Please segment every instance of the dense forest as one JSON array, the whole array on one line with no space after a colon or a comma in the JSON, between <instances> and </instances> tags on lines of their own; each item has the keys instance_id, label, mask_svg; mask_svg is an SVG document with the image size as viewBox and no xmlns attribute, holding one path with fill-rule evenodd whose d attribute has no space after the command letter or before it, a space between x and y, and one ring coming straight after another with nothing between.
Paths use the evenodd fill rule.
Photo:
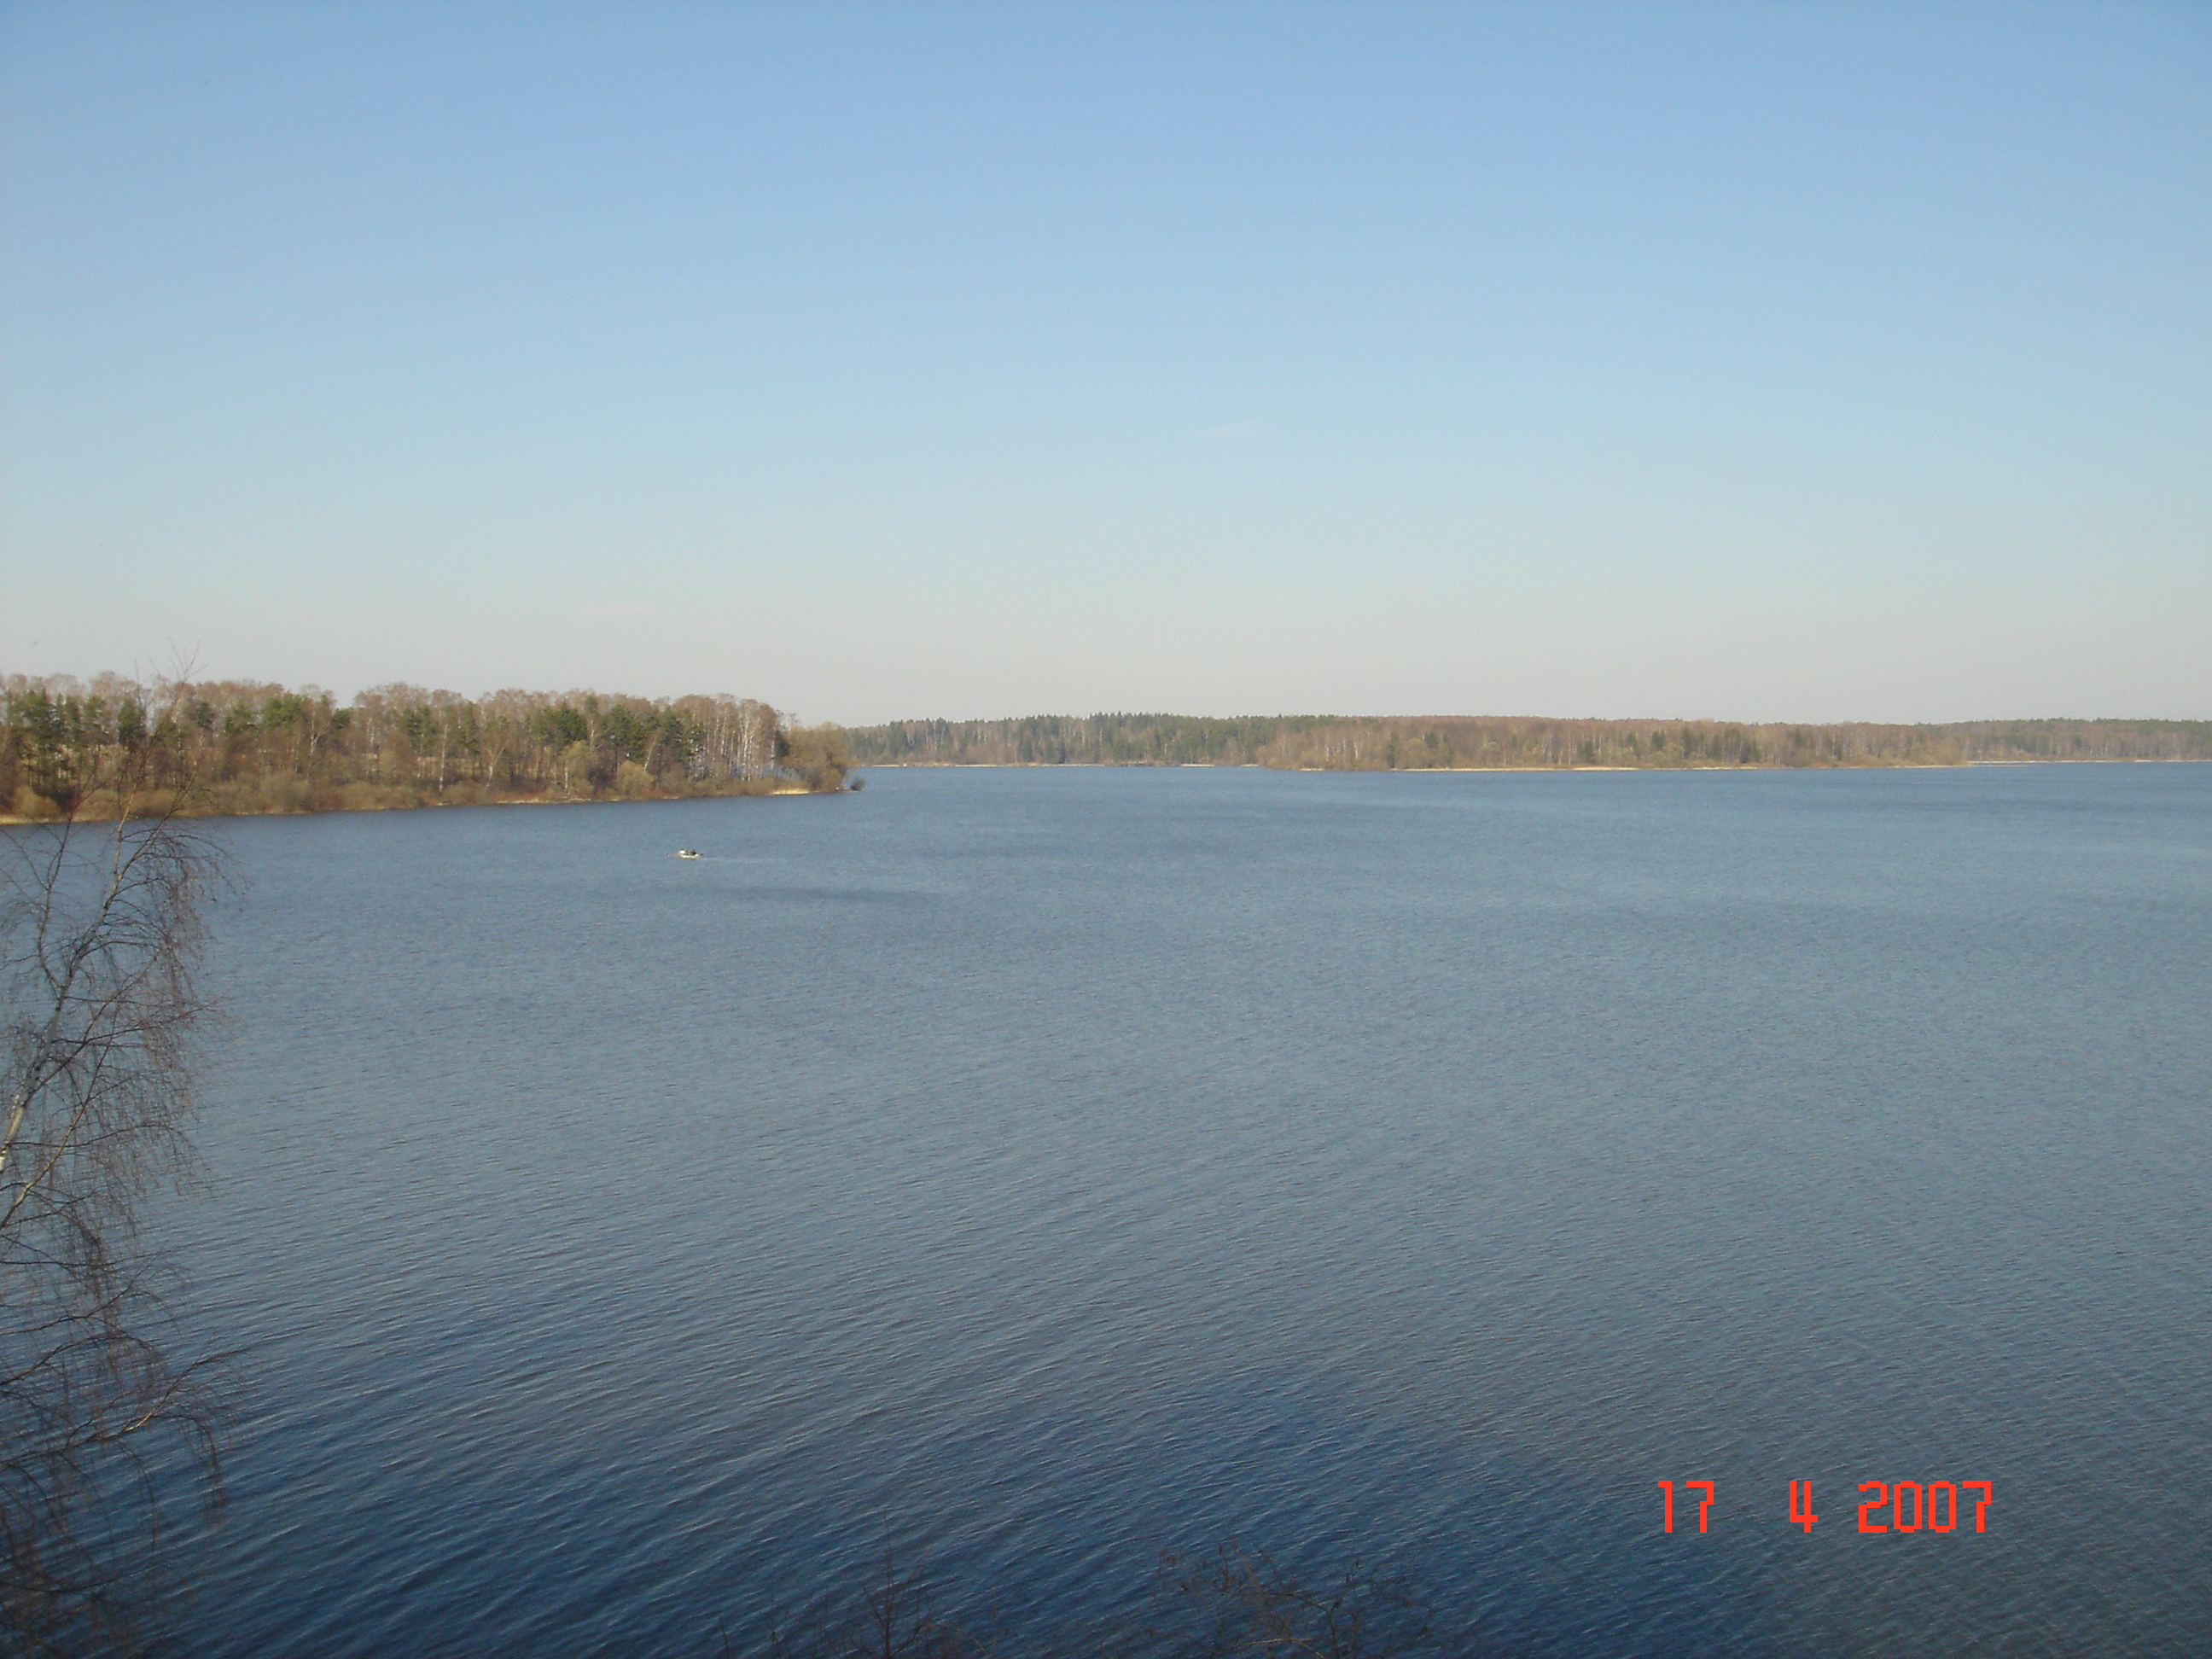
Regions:
<instances>
[{"instance_id":1,"label":"dense forest","mask_svg":"<svg viewBox=\"0 0 2212 1659\"><path fill-rule=\"evenodd\" d=\"M479 698L395 683L362 692L345 706L316 686L161 679L148 686L110 674L90 680L11 675L0 681L0 817L113 817L126 796L139 807L201 813L295 811L539 800L579 800L841 790L857 765L971 764L1240 765L1338 770L1512 768L1869 767L2088 760L2212 760L2212 721L2052 720L1923 725L1823 725L1469 717L1285 716L1227 719L1115 714L960 722L920 720L852 729L796 726L765 703L723 696L653 699L586 692L501 691Z\"/></svg>"},{"instance_id":2,"label":"dense forest","mask_svg":"<svg viewBox=\"0 0 2212 1659\"><path fill-rule=\"evenodd\" d=\"M123 809L211 814L355 810L424 805L835 791L844 787L850 765L838 727L797 727L759 701L696 696L663 701L594 693L501 691L478 699L395 683L365 691L341 707L326 690L250 683L158 680L150 686L106 674L91 680L9 675L0 687L0 810L14 818L113 817Z\"/></svg>"},{"instance_id":3,"label":"dense forest","mask_svg":"<svg viewBox=\"0 0 2212 1659\"><path fill-rule=\"evenodd\" d=\"M2212 721L2045 720L1909 726L1858 723L1824 725L1472 717L1391 718L1320 716L1224 719L1112 714L961 722L918 720L850 729L845 735L854 764L974 764L1241 765L1321 769L1571 768L1850 767L2002 763L2043 761L2212 759Z\"/></svg>"}]
</instances>

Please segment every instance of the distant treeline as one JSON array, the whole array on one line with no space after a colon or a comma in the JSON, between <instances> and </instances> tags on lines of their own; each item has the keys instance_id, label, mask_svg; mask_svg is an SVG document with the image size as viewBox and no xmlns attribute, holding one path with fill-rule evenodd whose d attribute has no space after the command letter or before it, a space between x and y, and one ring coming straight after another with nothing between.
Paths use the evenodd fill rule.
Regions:
<instances>
[{"instance_id":1,"label":"distant treeline","mask_svg":"<svg viewBox=\"0 0 2212 1659\"><path fill-rule=\"evenodd\" d=\"M1471 717L1375 718L1328 716L1211 719L1162 714L1103 714L961 722L920 720L849 729L845 735L854 764L970 764L1241 765L1334 770L1597 767L1674 769L1752 766L1809 768L1946 765L2039 761L2212 759L2212 721L2045 720L1911 726L1860 723L1823 725Z\"/></svg>"},{"instance_id":2,"label":"distant treeline","mask_svg":"<svg viewBox=\"0 0 2212 1659\"><path fill-rule=\"evenodd\" d=\"M6 676L0 688L0 810L16 818L113 817L125 809L228 813L344 810L527 800L572 800L841 790L850 766L838 727L794 727L766 703L721 696L656 700L577 691L559 694L505 690L479 699L396 683L361 693L344 707L319 687L162 679L148 686L110 674L84 683L69 677Z\"/></svg>"}]
</instances>

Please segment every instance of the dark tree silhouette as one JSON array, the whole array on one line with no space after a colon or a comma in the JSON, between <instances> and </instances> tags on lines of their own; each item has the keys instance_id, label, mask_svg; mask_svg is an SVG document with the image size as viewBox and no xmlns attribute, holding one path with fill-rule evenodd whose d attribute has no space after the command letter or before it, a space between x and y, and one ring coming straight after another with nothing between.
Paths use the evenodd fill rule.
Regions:
<instances>
[{"instance_id":1,"label":"dark tree silhouette","mask_svg":"<svg viewBox=\"0 0 2212 1659\"><path fill-rule=\"evenodd\" d=\"M207 903L221 872L215 848L167 815L88 826L69 821L0 830L0 1650L131 1652L155 1585L155 1547L178 1467L191 1470L195 1496L212 1502L219 1493L221 1407L211 1364L175 1352L172 1277L142 1228L144 1200L194 1168L183 1124L192 1104L195 1046L214 1012L196 983Z\"/></svg>"},{"instance_id":2,"label":"dark tree silhouette","mask_svg":"<svg viewBox=\"0 0 2212 1659\"><path fill-rule=\"evenodd\" d=\"M789 1631L773 1632L767 1648L772 1659L1398 1659L1415 1654L1480 1651L1470 1635L1442 1636L1434 1607L1404 1576L1370 1568L1358 1558L1316 1580L1294 1576L1264 1551L1231 1539L1195 1557L1162 1553L1148 1618L1086 1633L1014 1632L996 1622L981 1633L938 1613L926 1574L916 1568L900 1569L887 1553L879 1571L844 1604L827 1598ZM726 1659L736 1654L725 1627L720 1643Z\"/></svg>"}]
</instances>

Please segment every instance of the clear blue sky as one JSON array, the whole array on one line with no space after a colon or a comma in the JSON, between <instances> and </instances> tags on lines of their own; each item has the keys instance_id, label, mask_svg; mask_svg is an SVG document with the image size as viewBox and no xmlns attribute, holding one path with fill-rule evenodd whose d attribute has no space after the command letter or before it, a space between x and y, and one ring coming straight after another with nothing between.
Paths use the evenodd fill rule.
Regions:
<instances>
[{"instance_id":1,"label":"clear blue sky","mask_svg":"<svg viewBox=\"0 0 2212 1659\"><path fill-rule=\"evenodd\" d=\"M13 3L0 26L0 672L155 671L190 653L203 676L321 683L737 691L819 720L1139 709L1817 719L2212 714L2212 7L2198 4L1090 4Z\"/></svg>"}]
</instances>

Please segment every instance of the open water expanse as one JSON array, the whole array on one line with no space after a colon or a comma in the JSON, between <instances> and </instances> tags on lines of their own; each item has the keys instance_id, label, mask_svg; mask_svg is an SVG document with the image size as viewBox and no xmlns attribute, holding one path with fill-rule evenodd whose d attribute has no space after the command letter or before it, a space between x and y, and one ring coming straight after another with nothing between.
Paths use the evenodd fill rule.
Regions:
<instances>
[{"instance_id":1,"label":"open water expanse","mask_svg":"<svg viewBox=\"0 0 2212 1659\"><path fill-rule=\"evenodd\" d=\"M172 1650L180 1656L695 1656L748 1650L816 1593L855 1589L886 1547L927 1566L948 1607L1041 1637L1126 1613L1148 1589L1157 1552L1239 1536L1313 1571L1358 1553L1411 1571L1478 1652L1538 1656L2212 1654L2212 766L2106 765L1891 773L1318 775L1184 769L877 770L857 796L246 819L219 828L249 890L221 917L212 975L234 1011L198 1127L208 1187L162 1217L197 1282L197 1324L249 1377L222 1523L184 1546L199 1592ZM1986 1528L1861 1534L1860 1482L1991 1482ZM1663 1534L1660 1480L1717 1484L1706 1534L1687 1494ZM1809 1480L1819 1525L1790 1523L1790 1481Z\"/></svg>"}]
</instances>

